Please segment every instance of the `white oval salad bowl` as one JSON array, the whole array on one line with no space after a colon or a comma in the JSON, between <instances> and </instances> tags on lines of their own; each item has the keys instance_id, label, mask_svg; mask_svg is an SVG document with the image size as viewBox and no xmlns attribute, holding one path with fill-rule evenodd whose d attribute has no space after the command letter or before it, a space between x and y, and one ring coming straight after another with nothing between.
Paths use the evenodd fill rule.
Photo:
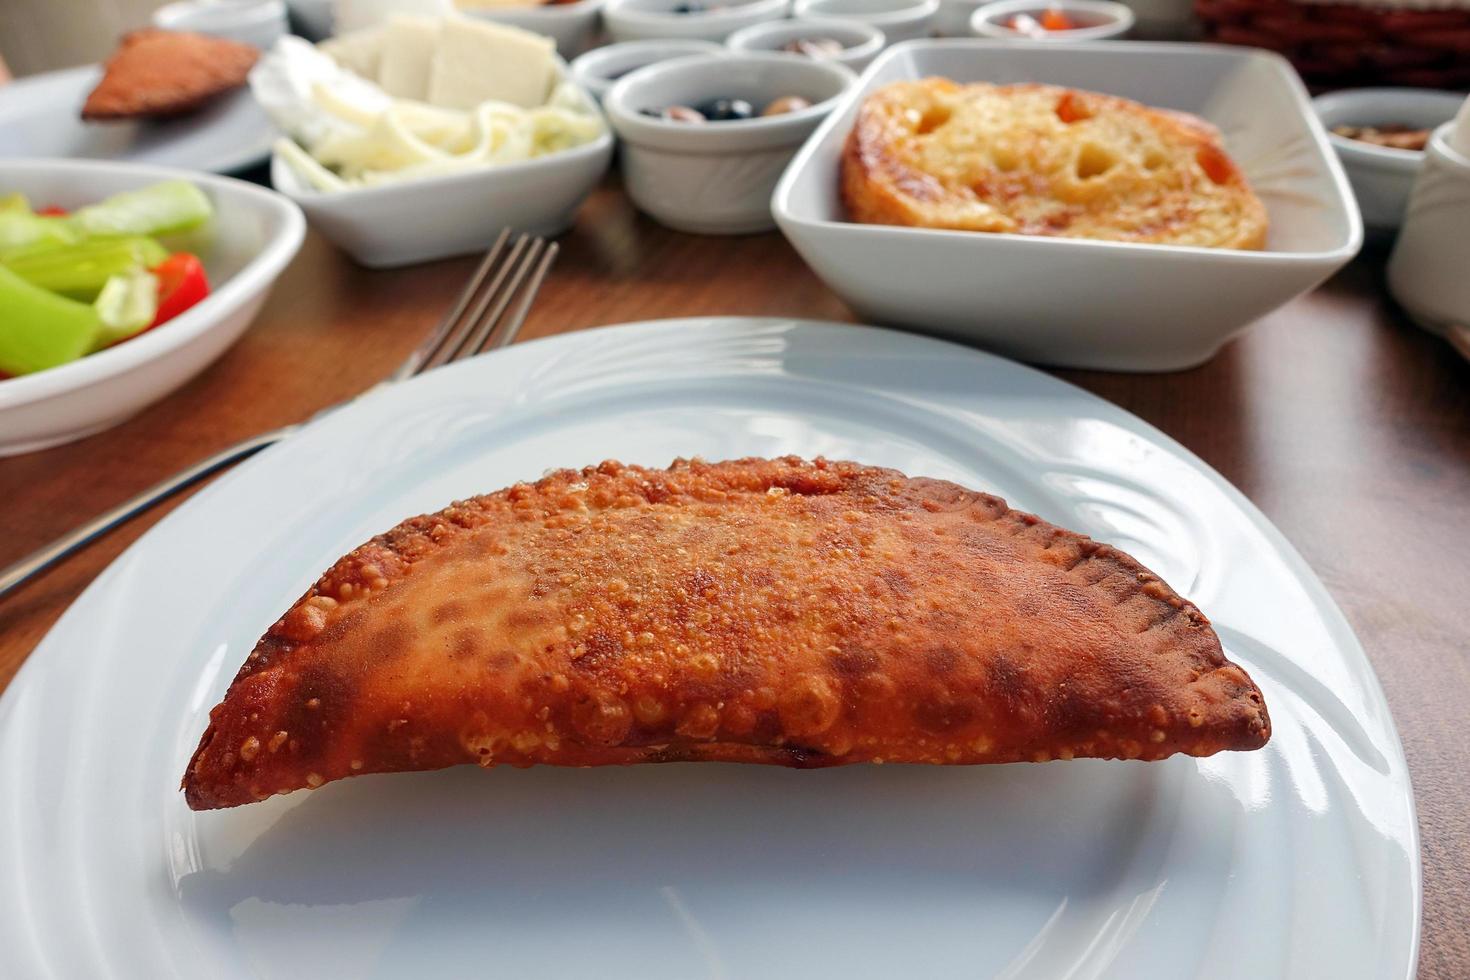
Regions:
<instances>
[{"instance_id":1,"label":"white oval salad bowl","mask_svg":"<svg viewBox=\"0 0 1470 980\"><path fill-rule=\"evenodd\" d=\"M69 210L166 180L186 180L201 188L215 209L206 244L198 248L213 289L203 301L156 328L120 344L55 368L0 381L0 456L17 454L71 441L115 425L178 388L222 354L247 329L278 277L304 241L305 222L300 210L286 198L241 180L191 171L110 161L35 159L0 162L0 193L20 192L38 206L55 205Z\"/></svg>"}]
</instances>

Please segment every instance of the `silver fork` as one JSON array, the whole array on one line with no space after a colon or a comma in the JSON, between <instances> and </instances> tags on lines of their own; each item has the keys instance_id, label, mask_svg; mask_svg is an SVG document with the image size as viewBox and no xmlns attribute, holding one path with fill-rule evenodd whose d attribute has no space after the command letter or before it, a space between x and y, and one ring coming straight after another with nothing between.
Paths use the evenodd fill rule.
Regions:
<instances>
[{"instance_id":1,"label":"silver fork","mask_svg":"<svg viewBox=\"0 0 1470 980\"><path fill-rule=\"evenodd\" d=\"M59 539L0 571L0 598L45 569L159 503L224 468L290 436L312 421L391 385L443 365L510 345L515 339L559 247L542 239L522 234L512 240L508 229L494 243L449 314L426 340L386 379L354 398L319 411L305 422L293 424L251 437L225 449L146 490ZM519 293L519 301L512 311L511 306Z\"/></svg>"}]
</instances>

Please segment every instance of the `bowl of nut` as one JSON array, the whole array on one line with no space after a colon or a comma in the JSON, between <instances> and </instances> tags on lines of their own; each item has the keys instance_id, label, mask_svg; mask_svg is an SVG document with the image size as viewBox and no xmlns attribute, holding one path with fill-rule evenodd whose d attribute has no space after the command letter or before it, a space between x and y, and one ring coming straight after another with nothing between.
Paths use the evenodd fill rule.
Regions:
<instances>
[{"instance_id":1,"label":"bowl of nut","mask_svg":"<svg viewBox=\"0 0 1470 980\"><path fill-rule=\"evenodd\" d=\"M637 207L659 222L675 229L706 234L739 234L759 232L775 227L770 208L771 193L790 159L858 77L841 64L785 53L732 52L719 55L697 55L649 65L617 81L604 97L604 108L620 140L623 173L628 193Z\"/></svg>"},{"instance_id":2,"label":"bowl of nut","mask_svg":"<svg viewBox=\"0 0 1470 980\"><path fill-rule=\"evenodd\" d=\"M1411 189L1424 164L1426 143L1433 128L1453 118L1464 96L1439 90L1412 88L1367 88L1342 90L1314 98L1312 107L1328 132L1328 140L1344 166L1367 231L1378 237L1392 236L1402 222Z\"/></svg>"},{"instance_id":3,"label":"bowl of nut","mask_svg":"<svg viewBox=\"0 0 1470 980\"><path fill-rule=\"evenodd\" d=\"M787 20L765 22L741 29L727 39L726 45L733 51L790 53L834 62L861 73L886 45L885 34L878 28L862 21L833 18L795 18Z\"/></svg>"}]
</instances>

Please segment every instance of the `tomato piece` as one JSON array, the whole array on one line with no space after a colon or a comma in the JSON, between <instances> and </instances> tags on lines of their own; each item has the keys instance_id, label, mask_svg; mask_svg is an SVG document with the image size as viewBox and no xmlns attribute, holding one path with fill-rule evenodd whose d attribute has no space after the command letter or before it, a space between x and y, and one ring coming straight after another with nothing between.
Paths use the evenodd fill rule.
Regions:
<instances>
[{"instance_id":1,"label":"tomato piece","mask_svg":"<svg viewBox=\"0 0 1470 980\"><path fill-rule=\"evenodd\" d=\"M1055 111L1061 122L1069 124L1091 118L1093 114L1084 96L1075 90L1067 90L1059 99Z\"/></svg>"},{"instance_id":2,"label":"tomato piece","mask_svg":"<svg viewBox=\"0 0 1470 980\"><path fill-rule=\"evenodd\" d=\"M1043 14L1040 20L1042 28L1047 31L1066 31L1075 29L1076 25L1064 12L1056 8L1048 8Z\"/></svg>"},{"instance_id":3,"label":"tomato piece","mask_svg":"<svg viewBox=\"0 0 1470 980\"><path fill-rule=\"evenodd\" d=\"M1216 146L1208 144L1199 149L1196 154L1196 159L1199 165L1209 179L1217 185L1224 185L1231 182L1236 172L1235 166L1228 156Z\"/></svg>"},{"instance_id":4,"label":"tomato piece","mask_svg":"<svg viewBox=\"0 0 1470 980\"><path fill-rule=\"evenodd\" d=\"M38 216L51 216L56 217L65 216L69 213L66 209L53 205L41 208L35 212Z\"/></svg>"},{"instance_id":5,"label":"tomato piece","mask_svg":"<svg viewBox=\"0 0 1470 980\"><path fill-rule=\"evenodd\" d=\"M149 330L177 316L202 300L209 295L210 288L204 267L198 257L189 253L175 253L151 270L159 281L159 297L157 314Z\"/></svg>"}]
</instances>

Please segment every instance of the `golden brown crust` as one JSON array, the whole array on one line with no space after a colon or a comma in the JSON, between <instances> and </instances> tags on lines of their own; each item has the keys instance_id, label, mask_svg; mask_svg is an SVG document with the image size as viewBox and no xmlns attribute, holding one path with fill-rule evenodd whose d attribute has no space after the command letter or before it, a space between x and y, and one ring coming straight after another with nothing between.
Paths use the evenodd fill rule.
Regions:
<instances>
[{"instance_id":1,"label":"golden brown crust","mask_svg":"<svg viewBox=\"0 0 1470 980\"><path fill-rule=\"evenodd\" d=\"M1246 249L1265 247L1267 212L1225 150L1217 129L1190 114L1150 108L1122 98L1038 84L960 85L944 78L888 84L863 101L841 160L840 191L849 216L859 222L993 232Z\"/></svg>"},{"instance_id":2,"label":"golden brown crust","mask_svg":"<svg viewBox=\"0 0 1470 980\"><path fill-rule=\"evenodd\" d=\"M81 115L84 120L101 121L135 118L164 118L190 113L222 94L243 85L260 52L250 45L206 35L144 28L123 36L118 49L106 63L103 77L86 100Z\"/></svg>"},{"instance_id":3,"label":"golden brown crust","mask_svg":"<svg viewBox=\"0 0 1470 980\"><path fill-rule=\"evenodd\" d=\"M1261 747L1270 733L1259 689L1224 654L1205 617L1129 556L954 484L856 464L788 458L677 462L665 471L616 464L564 471L406 521L339 560L261 639L217 708L183 779L188 804L195 809L227 807L361 773L432 769L463 763L592 765L702 759L813 767L859 762L982 763L1081 757L1146 759Z\"/></svg>"}]
</instances>

